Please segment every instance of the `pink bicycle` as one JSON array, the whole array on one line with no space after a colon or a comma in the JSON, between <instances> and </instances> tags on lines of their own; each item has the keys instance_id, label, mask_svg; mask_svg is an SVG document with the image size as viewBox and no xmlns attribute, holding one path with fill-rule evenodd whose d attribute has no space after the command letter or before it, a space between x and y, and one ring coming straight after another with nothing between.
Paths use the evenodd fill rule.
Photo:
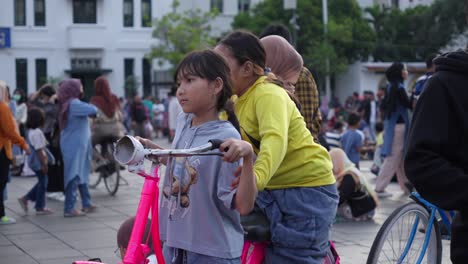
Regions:
<instances>
[{"instance_id":1,"label":"pink bicycle","mask_svg":"<svg viewBox=\"0 0 468 264\"><path fill-rule=\"evenodd\" d=\"M134 225L122 264L145 264L147 255L152 251L147 245L141 243L143 237L150 209L152 214L151 228L150 229L154 250L158 264L165 264L161 244L159 238L159 183L160 177L158 173L160 164L158 158L167 157L170 164L172 157L202 156L200 155L217 155L222 156L222 153L217 151L211 151L219 148L223 141L219 140L210 140L208 143L198 147L189 149L145 149L140 142L131 136L125 136L118 141L116 145L114 154L115 160L124 165L128 165L128 170L137 174L145 178L141 194L140 202L136 213ZM245 241L241 259L243 264L262 264L264 257L264 252L270 238L269 223L263 214L257 210L250 214L241 218L242 224L244 228L245 237ZM339 264L339 258L335 250L333 243L331 242L330 250L324 260L323 264ZM147 174L144 170L144 158L152 160L151 174ZM75 261L74 264L102 264L102 262L96 261Z\"/></svg>"}]
</instances>

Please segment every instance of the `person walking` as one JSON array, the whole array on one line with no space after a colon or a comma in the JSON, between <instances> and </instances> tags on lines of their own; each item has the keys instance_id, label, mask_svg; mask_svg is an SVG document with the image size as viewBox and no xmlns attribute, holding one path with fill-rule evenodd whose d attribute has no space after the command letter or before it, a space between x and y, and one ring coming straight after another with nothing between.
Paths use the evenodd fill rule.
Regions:
<instances>
[{"instance_id":1,"label":"person walking","mask_svg":"<svg viewBox=\"0 0 468 264\"><path fill-rule=\"evenodd\" d=\"M30 151L26 141L19 135L13 115L8 106L9 98L5 82L0 79L0 152L0 224L12 224L16 222L13 218L7 216L5 211L3 194L8 179L9 169L12 158L12 143L20 146L29 156Z\"/></svg>"},{"instance_id":2,"label":"person walking","mask_svg":"<svg viewBox=\"0 0 468 264\"><path fill-rule=\"evenodd\" d=\"M408 73L405 65L399 62L394 62L386 71L386 76L389 82L382 107L384 111L384 142L381 150L381 154L384 158L384 162L377 178L375 190L378 196L382 198L391 196L392 194L385 191L395 173L396 173L399 184L404 193L408 194L411 191L412 187L407 178L404 169L404 148L406 136L409 128L409 119L407 110L411 108L411 104L403 84L408 75Z\"/></svg>"},{"instance_id":3,"label":"person walking","mask_svg":"<svg viewBox=\"0 0 468 264\"><path fill-rule=\"evenodd\" d=\"M96 209L96 206L92 204L88 186L89 178L89 174L91 170L91 162L92 152L90 127L88 118L97 114L97 108L93 105L82 102L78 99L83 96L83 88L79 79L67 79L60 83L58 91L58 98L60 106L59 121L61 132L60 144L64 162L65 192L64 217L70 217L83 216L87 213ZM75 210L76 195L77 188L79 190L82 202L82 211Z\"/></svg>"}]
</instances>

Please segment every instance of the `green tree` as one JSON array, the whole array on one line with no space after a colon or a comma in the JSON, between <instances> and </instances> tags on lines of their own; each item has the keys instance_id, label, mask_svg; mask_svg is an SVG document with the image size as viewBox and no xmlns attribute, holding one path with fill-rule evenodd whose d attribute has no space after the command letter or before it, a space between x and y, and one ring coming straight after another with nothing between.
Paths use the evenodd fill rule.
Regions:
<instances>
[{"instance_id":1,"label":"green tree","mask_svg":"<svg viewBox=\"0 0 468 264\"><path fill-rule=\"evenodd\" d=\"M171 64L172 69L181 61L184 55L194 50L210 47L215 44L215 38L212 36L210 23L219 13L215 10L205 13L198 9L194 10L189 10L182 12L171 12L165 15L160 19L155 20L155 27L153 31L153 37L158 38L159 43L152 47L149 57L153 59L159 59L160 65L166 61ZM179 1L175 0L172 6L174 11L179 7Z\"/></svg>"},{"instance_id":2,"label":"green tree","mask_svg":"<svg viewBox=\"0 0 468 264\"><path fill-rule=\"evenodd\" d=\"M355 0L329 0L329 4L328 9L330 13L327 38L324 38L324 31L322 19L322 0L297 0L297 6L298 22L299 27L297 43L297 49L303 56L306 65L311 66L320 73L326 74L325 62L327 58L330 60L330 73L335 74L343 71L348 64L359 59L366 59L372 52L374 45L375 36L372 29L363 17L362 11ZM292 10L283 10L283 0L265 0L254 7L250 13L242 13L235 17L232 26L236 29L247 29L258 34L269 24L273 22L279 22L290 26L289 22L292 16Z\"/></svg>"},{"instance_id":3,"label":"green tree","mask_svg":"<svg viewBox=\"0 0 468 264\"><path fill-rule=\"evenodd\" d=\"M125 93L126 97L130 97L132 98L137 94L137 90L139 86L141 83L138 77L133 75L130 75L125 79L124 88Z\"/></svg>"},{"instance_id":4,"label":"green tree","mask_svg":"<svg viewBox=\"0 0 468 264\"><path fill-rule=\"evenodd\" d=\"M402 11L398 9L383 8L376 6L365 10L371 16L370 20L377 36L376 45L373 56L376 61L417 61L424 60L428 54L435 53L441 48L445 46L454 36L463 32L467 28L463 6L463 1L455 0L437 0L432 6L419 6Z\"/></svg>"}]
</instances>

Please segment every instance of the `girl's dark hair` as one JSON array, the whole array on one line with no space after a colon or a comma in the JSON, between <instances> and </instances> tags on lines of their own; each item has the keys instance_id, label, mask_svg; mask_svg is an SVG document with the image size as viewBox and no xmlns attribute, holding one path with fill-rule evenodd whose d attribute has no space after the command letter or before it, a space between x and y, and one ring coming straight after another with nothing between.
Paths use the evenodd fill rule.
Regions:
<instances>
[{"instance_id":1,"label":"girl's dark hair","mask_svg":"<svg viewBox=\"0 0 468 264\"><path fill-rule=\"evenodd\" d=\"M199 51L194 51L186 55L177 67L174 76L176 83L178 79L183 78L189 75L196 76L210 81L214 81L219 77L223 82L223 87L218 99L216 107L218 111L225 109L228 116L228 120L232 123L237 130L239 130L239 123L234 111L234 104L230 99L233 94L232 89L232 84L229 76L230 70L227 64L223 58L212 50L203 50Z\"/></svg>"},{"instance_id":2,"label":"girl's dark hair","mask_svg":"<svg viewBox=\"0 0 468 264\"><path fill-rule=\"evenodd\" d=\"M39 108L33 107L29 109L27 115L26 127L30 129L34 129L39 128L43 126L45 121L45 116L44 111Z\"/></svg>"},{"instance_id":3,"label":"girl's dark hair","mask_svg":"<svg viewBox=\"0 0 468 264\"><path fill-rule=\"evenodd\" d=\"M40 89L40 93L43 95L49 96L49 97L55 94L56 92L55 88L50 84L47 84L43 85Z\"/></svg>"},{"instance_id":4,"label":"girl's dark hair","mask_svg":"<svg viewBox=\"0 0 468 264\"><path fill-rule=\"evenodd\" d=\"M400 62L394 62L385 72L387 79L390 83L395 82L403 82L402 72L404 68L404 65Z\"/></svg>"},{"instance_id":5,"label":"girl's dark hair","mask_svg":"<svg viewBox=\"0 0 468 264\"><path fill-rule=\"evenodd\" d=\"M263 75L265 66L266 58L266 53L264 48L258 37L251 33L246 31L234 31L222 39L219 43L231 50L233 56L240 66L246 62L246 61L250 61L256 66L254 70L258 75Z\"/></svg>"},{"instance_id":6,"label":"girl's dark hair","mask_svg":"<svg viewBox=\"0 0 468 264\"><path fill-rule=\"evenodd\" d=\"M275 84L280 87L284 88L283 82L277 78L274 74L270 73L265 73L266 53L263 45L257 36L251 33L246 31L239 30L233 32L229 34L221 40L218 44L222 45L230 49L233 57L235 58L239 65L243 64L247 61L251 61L254 65L254 73L259 76L266 75L267 77L264 81ZM298 99L291 93L287 91L289 96L299 110L301 109L301 105Z\"/></svg>"}]
</instances>

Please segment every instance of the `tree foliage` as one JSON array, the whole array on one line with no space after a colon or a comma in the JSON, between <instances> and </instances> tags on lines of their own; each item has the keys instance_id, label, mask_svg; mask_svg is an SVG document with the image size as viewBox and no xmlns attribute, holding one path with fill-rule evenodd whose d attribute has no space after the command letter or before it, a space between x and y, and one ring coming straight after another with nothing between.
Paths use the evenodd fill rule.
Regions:
<instances>
[{"instance_id":1,"label":"tree foliage","mask_svg":"<svg viewBox=\"0 0 468 264\"><path fill-rule=\"evenodd\" d=\"M437 0L432 6L419 6L402 11L398 9L386 9L376 6L365 10L371 16L370 20L377 36L376 45L373 56L376 61L416 61L424 60L428 54L435 53L447 44L456 35L461 33L467 29L463 5L463 1L457 0Z\"/></svg>"},{"instance_id":2,"label":"tree foliage","mask_svg":"<svg viewBox=\"0 0 468 264\"><path fill-rule=\"evenodd\" d=\"M368 22L364 19L362 11L355 0L328 0L329 19L327 39L324 36L324 29L322 19L322 0L297 0L297 10L296 10L298 17L297 22L299 26L297 41L297 49L302 55L306 64L321 73L326 73L325 62L327 58L330 60L330 74L342 72L349 63L359 59L366 59L373 50L375 37L371 27ZM292 31L290 21L294 11L283 9L283 0L266 0L256 5L249 13L241 13L235 17L232 26L236 29L246 29L258 34L268 25L273 22L279 22L289 26Z\"/></svg>"},{"instance_id":3,"label":"tree foliage","mask_svg":"<svg viewBox=\"0 0 468 264\"><path fill-rule=\"evenodd\" d=\"M210 47L215 44L215 38L212 36L210 23L219 13L215 10L208 12L203 12L198 9L193 10L188 10L181 12L171 12L165 15L160 19L154 20L154 25L153 36L159 40L158 44L152 47L149 57L155 59L159 59L158 63L170 62L172 69L179 63L186 54L194 50ZM179 2L175 0L172 6L175 11L179 6Z\"/></svg>"}]
</instances>

